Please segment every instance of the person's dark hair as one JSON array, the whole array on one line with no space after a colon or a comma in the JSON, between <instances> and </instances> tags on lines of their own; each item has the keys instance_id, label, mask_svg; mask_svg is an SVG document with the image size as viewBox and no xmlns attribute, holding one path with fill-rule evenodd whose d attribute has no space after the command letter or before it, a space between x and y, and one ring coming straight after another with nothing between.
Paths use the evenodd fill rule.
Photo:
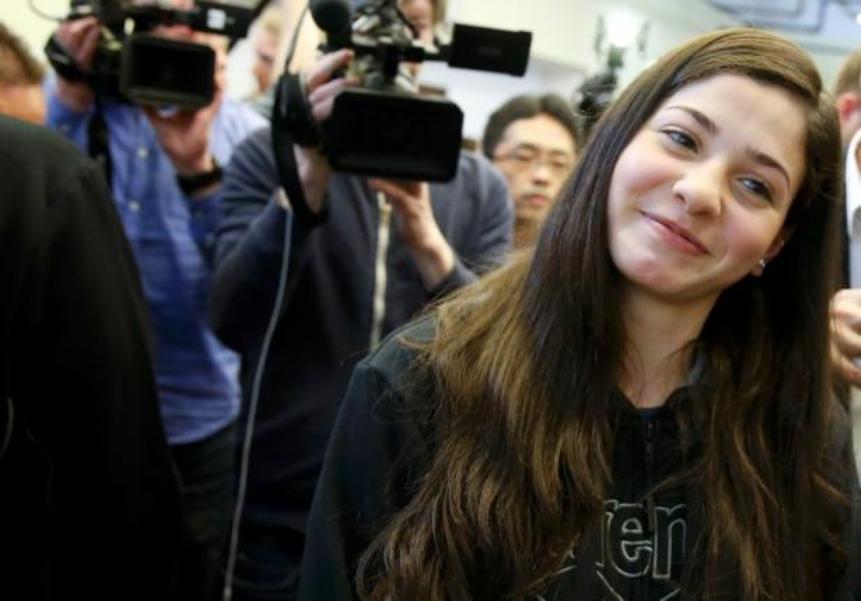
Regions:
<instances>
[{"instance_id":1,"label":"person's dark hair","mask_svg":"<svg viewBox=\"0 0 861 601\"><path fill-rule=\"evenodd\" d=\"M390 520L362 556L357 573L357 588L366 599L520 599L538 592L600 516L612 477L613 414L611 399L618 383L625 337L621 309L622 277L609 255L606 202L614 166L623 150L665 99L684 86L720 74L737 74L788 92L806 112L805 174L786 221L794 233L760 278L746 277L723 292L694 345L705 360L704 375L677 418L701 450L690 469L680 476L702 500L703 528L695 548L688 550L689 573L683 586L698 597L787 600L821 600L823 579L846 566L836 530L847 507L829 450L835 425L845 416L829 390L828 303L837 281L840 189L840 138L835 110L808 55L787 39L758 29L731 29L700 36L668 54L641 74L604 113L542 230L537 247L434 309L438 333L430 343L409 342L419 350L415 376L432 373L441 401L432 415L438 447L410 502Z\"/></svg>"},{"instance_id":2,"label":"person's dark hair","mask_svg":"<svg viewBox=\"0 0 861 601\"><path fill-rule=\"evenodd\" d=\"M482 149L485 156L492 160L496 149L509 125L518 120L531 118L541 114L546 114L560 123L570 134L574 142L575 149L580 147L579 142L580 138L576 116L572 107L564 98L556 94L544 95L521 95L511 98L491 114L485 127L482 140Z\"/></svg>"},{"instance_id":3,"label":"person's dark hair","mask_svg":"<svg viewBox=\"0 0 861 601\"><path fill-rule=\"evenodd\" d=\"M0 85L39 85L43 80L45 71L43 66L34 58L22 40L0 21Z\"/></svg>"}]
</instances>

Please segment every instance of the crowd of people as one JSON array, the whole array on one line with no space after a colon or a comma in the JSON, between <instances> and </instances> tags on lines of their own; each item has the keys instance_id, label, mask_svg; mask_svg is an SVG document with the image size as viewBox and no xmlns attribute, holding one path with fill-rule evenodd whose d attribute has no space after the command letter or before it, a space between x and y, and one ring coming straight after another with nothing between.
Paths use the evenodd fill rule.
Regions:
<instances>
[{"instance_id":1,"label":"crowd of people","mask_svg":"<svg viewBox=\"0 0 861 601\"><path fill-rule=\"evenodd\" d=\"M477 152L460 151L455 176L446 182L418 182L337 171L315 138L296 131L289 152L296 186L285 183L270 116L289 24L271 7L253 30L255 93L241 102L226 95L226 40L177 23L157 25L153 36L205 45L215 54L213 99L205 107L170 111L104 96L87 83L45 70L8 26L0 24L0 370L1 597L37 601L70 598L196 601L471 599L861 599L861 524L851 411L861 403L861 280L861 50L848 58L831 95L806 51L778 34L738 27L701 35L664 54L627 86L588 132L570 99L544 91L512 97L491 113ZM331 117L336 98L353 85L353 50L324 51L301 69L310 130L320 130ZM92 70L103 28L93 16L62 22L52 38L84 74ZM434 45L445 18L445 0L397 0L418 44ZM190 10L194 0L169 0L172 8Z\"/></svg>"}]
</instances>

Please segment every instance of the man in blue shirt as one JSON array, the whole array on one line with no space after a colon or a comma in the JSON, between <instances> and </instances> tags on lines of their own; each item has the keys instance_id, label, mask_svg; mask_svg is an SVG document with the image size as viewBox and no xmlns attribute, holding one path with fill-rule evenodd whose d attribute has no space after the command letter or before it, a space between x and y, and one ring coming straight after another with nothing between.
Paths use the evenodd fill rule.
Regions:
<instances>
[{"instance_id":1,"label":"man in blue shirt","mask_svg":"<svg viewBox=\"0 0 861 601\"><path fill-rule=\"evenodd\" d=\"M48 124L65 134L84 150L88 148L95 114L106 124L112 189L116 205L139 266L155 338L155 364L163 418L167 436L182 481L187 520L188 538L182 562L177 600L218 598L222 552L229 527L233 498L234 428L239 405L238 356L219 343L207 325L206 308L210 277L209 251L220 208L220 165L227 164L234 147L264 121L248 109L224 97L224 46L220 38L193 32L185 26L161 27L154 34L209 44L216 50L215 100L203 109L163 115L150 107L139 107L96 98L88 86L57 78L48 85ZM55 37L83 70L90 67L101 31L95 19L87 18L62 24ZM174 8L190 9L190 2L172 0Z\"/></svg>"}]
</instances>

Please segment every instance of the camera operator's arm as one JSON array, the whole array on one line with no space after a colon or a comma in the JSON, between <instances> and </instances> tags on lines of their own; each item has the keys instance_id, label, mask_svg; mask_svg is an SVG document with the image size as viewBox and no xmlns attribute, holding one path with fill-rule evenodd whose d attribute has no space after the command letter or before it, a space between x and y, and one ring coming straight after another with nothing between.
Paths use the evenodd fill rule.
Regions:
<instances>
[{"instance_id":1,"label":"camera operator's arm","mask_svg":"<svg viewBox=\"0 0 861 601\"><path fill-rule=\"evenodd\" d=\"M46 125L50 128L56 130L76 144L80 149L86 149L89 142L88 128L93 111L94 96L92 91L86 83L65 80L57 73L48 77L45 86L47 104ZM84 19L62 23L53 37L82 70L87 71L91 67L99 40L100 32L99 25L95 18L89 17Z\"/></svg>"},{"instance_id":2,"label":"camera operator's arm","mask_svg":"<svg viewBox=\"0 0 861 601\"><path fill-rule=\"evenodd\" d=\"M288 305L311 252L308 242L310 236L322 222L290 210L290 200L277 193L279 181L272 149L272 139L270 130L262 130L247 138L237 150L226 172L222 194L222 218L216 234L215 272L210 303L210 320L214 331L225 344L238 351L246 351L262 338L274 304L284 250L288 245L284 238L286 221L292 221L289 244L289 264L284 304ZM331 80L333 75L353 58L351 51L340 51L322 57L306 75L307 90L313 118L320 123L331 114L334 97L354 81L344 78ZM327 159L316 149L293 146L299 177L310 215L324 213L332 171Z\"/></svg>"},{"instance_id":3,"label":"camera operator's arm","mask_svg":"<svg viewBox=\"0 0 861 601\"><path fill-rule=\"evenodd\" d=\"M336 73L347 66L354 56L351 50L340 50L323 56L306 74L306 91L313 119L318 123L325 121L331 114L336 97L349 86L358 83L353 77L333 78ZM308 208L314 213L320 214L324 209L326 194L332 171L328 161L319 149L295 145L294 148L299 175Z\"/></svg>"},{"instance_id":4,"label":"camera operator's arm","mask_svg":"<svg viewBox=\"0 0 861 601\"><path fill-rule=\"evenodd\" d=\"M506 260L512 249L514 226L514 209L507 185L501 173L482 156L472 153L462 153L461 160L460 179L468 183L467 189L456 196L467 195L476 201L474 217L469 220L468 246L459 255L454 277L459 270L481 274L496 267ZM447 282L442 284L443 290L451 289L452 285Z\"/></svg>"},{"instance_id":5,"label":"camera operator's arm","mask_svg":"<svg viewBox=\"0 0 861 601\"><path fill-rule=\"evenodd\" d=\"M389 180L373 179L369 181L372 188L385 194L393 208L400 236L410 251L427 289L434 289L450 275L455 266L455 254L439 228L432 211L429 187L427 183L413 182L398 182Z\"/></svg>"},{"instance_id":6,"label":"camera operator's arm","mask_svg":"<svg viewBox=\"0 0 861 601\"><path fill-rule=\"evenodd\" d=\"M499 173L483 158L471 153L463 153L460 158L458 176L451 182L433 185L382 180L370 180L371 186L387 195L394 208L401 238L410 249L430 298L436 298L475 280L477 275L499 264L511 249L513 226L513 207L504 181ZM465 203L474 208L462 225L467 231L461 243L454 242L457 253L441 231L453 231L452 224L444 224L441 229L433 212L432 198L438 200L446 199L454 203Z\"/></svg>"},{"instance_id":7,"label":"camera operator's arm","mask_svg":"<svg viewBox=\"0 0 861 601\"><path fill-rule=\"evenodd\" d=\"M56 40L66 51L82 71L90 71L100 38L100 25L94 16L78 20L63 22L54 35ZM56 83L56 98L68 110L77 113L86 113L92 106L95 97L88 85L82 82L67 81L58 75Z\"/></svg>"},{"instance_id":8,"label":"camera operator's arm","mask_svg":"<svg viewBox=\"0 0 861 601\"><path fill-rule=\"evenodd\" d=\"M301 270L295 265L298 254L302 256L311 227L295 221L289 234L286 229L293 216L274 196L279 184L273 155L270 129L262 129L250 135L237 148L226 170L222 192L222 217L215 235L215 268L211 292L209 312L213 330L223 343L238 351L245 351L261 340L274 304L285 245L290 248L288 288ZM290 235L289 245L285 244L285 235Z\"/></svg>"},{"instance_id":9,"label":"camera operator's arm","mask_svg":"<svg viewBox=\"0 0 861 601\"><path fill-rule=\"evenodd\" d=\"M160 114L152 107L144 107L144 111L155 131L161 147L170 160L179 176L188 177L213 171L216 167L210 144L212 125L221 103L223 91L219 89L211 104L197 111L183 110L164 116ZM220 186L220 181L216 180L212 184L189 193L189 198L198 199L210 197Z\"/></svg>"},{"instance_id":10,"label":"camera operator's arm","mask_svg":"<svg viewBox=\"0 0 861 601\"><path fill-rule=\"evenodd\" d=\"M186 178L212 172L218 168L211 150L211 142L213 126L222 103L226 86L226 55L223 41L205 34L195 34L190 41L211 46L215 52L216 60L213 100L206 106L197 110L179 110L165 114L160 113L155 107L142 107L155 131L160 145L172 163L178 176ZM188 193L189 198L200 200L210 198L220 187L220 178L216 178L210 184L196 189Z\"/></svg>"}]
</instances>

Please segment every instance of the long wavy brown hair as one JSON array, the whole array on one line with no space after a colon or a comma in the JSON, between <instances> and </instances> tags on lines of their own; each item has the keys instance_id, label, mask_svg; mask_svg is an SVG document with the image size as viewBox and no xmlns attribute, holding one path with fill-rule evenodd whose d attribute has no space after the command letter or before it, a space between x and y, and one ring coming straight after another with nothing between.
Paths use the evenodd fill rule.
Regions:
<instances>
[{"instance_id":1,"label":"long wavy brown hair","mask_svg":"<svg viewBox=\"0 0 861 601\"><path fill-rule=\"evenodd\" d=\"M807 111L806 173L787 218L795 232L761 278L745 278L721 293L695 345L705 351L707 386L700 386L686 423L702 448L691 470L679 476L703 499L703 527L696 550L697 576L685 589L696 596L809 601L823 598L823 582L846 566L837 533L846 505L830 450L844 412L831 393L828 359L828 302L836 286L839 265L840 147L836 116L811 59L791 41L760 30L732 29L701 36L665 56L638 77L604 115L542 231L537 247L434 309L437 332L432 341L418 344L417 373L431 374L439 402L430 416L439 444L409 503L392 517L360 559L356 585L364 599L522 599L540 591L599 517L613 477L611 461L614 438L611 398L618 385L625 338L620 304L622 279L609 256L606 205L612 170L621 152L664 100L685 85L719 74L738 74L789 92Z\"/></svg>"}]
</instances>

